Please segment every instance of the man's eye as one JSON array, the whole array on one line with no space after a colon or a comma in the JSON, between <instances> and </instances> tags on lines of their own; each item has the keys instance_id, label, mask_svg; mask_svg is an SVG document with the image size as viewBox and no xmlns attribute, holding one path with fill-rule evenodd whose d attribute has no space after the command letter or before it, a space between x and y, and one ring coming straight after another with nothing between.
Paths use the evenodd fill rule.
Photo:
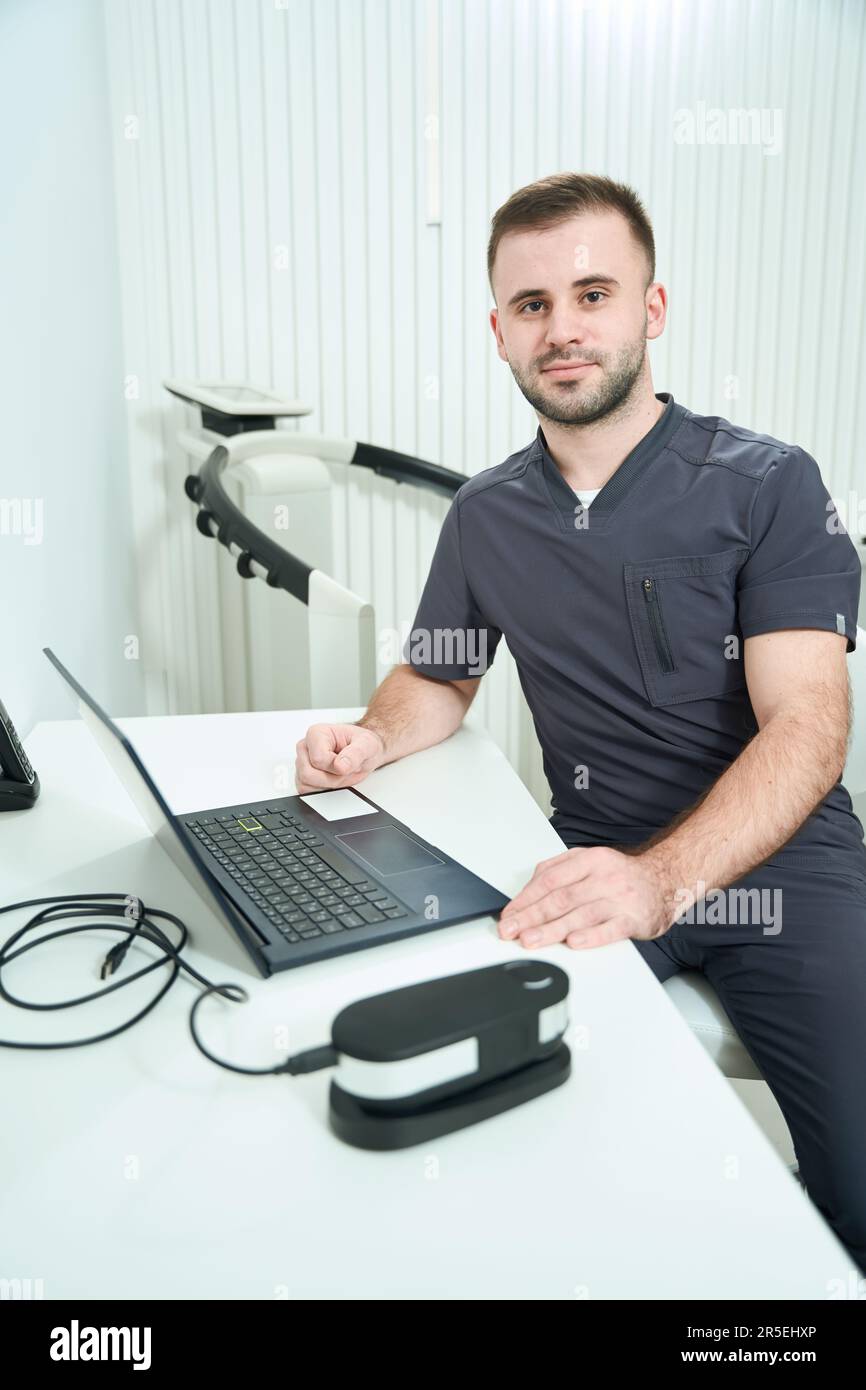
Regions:
<instances>
[{"instance_id":1,"label":"man's eye","mask_svg":"<svg viewBox=\"0 0 866 1390\"><path fill-rule=\"evenodd\" d=\"M605 292L599 290L595 291L589 291L585 297L588 301L591 296L600 296L600 300L593 301L593 308L599 302L601 302L608 297ZM543 305L543 301L538 300L528 302L522 306L519 312L523 314L524 310L534 305ZM528 316L538 316L532 314Z\"/></svg>"}]
</instances>

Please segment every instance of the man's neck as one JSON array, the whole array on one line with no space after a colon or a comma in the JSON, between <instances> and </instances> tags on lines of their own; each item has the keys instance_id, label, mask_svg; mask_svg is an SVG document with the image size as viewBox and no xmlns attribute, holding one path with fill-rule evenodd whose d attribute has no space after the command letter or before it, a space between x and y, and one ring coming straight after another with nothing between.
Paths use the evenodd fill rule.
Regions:
<instances>
[{"instance_id":1,"label":"man's neck","mask_svg":"<svg viewBox=\"0 0 866 1390\"><path fill-rule=\"evenodd\" d=\"M589 491L603 487L620 465L657 422L666 408L666 403L657 399L651 390L638 406L623 416L617 413L586 425L563 425L541 418L540 422L550 455L566 482L574 491Z\"/></svg>"}]
</instances>

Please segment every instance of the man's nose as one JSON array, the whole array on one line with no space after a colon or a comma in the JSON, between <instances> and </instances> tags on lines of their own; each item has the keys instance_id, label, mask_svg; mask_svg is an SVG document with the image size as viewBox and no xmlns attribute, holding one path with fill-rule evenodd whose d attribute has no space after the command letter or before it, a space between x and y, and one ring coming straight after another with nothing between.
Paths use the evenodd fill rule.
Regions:
<instances>
[{"instance_id":1,"label":"man's nose","mask_svg":"<svg viewBox=\"0 0 866 1390\"><path fill-rule=\"evenodd\" d=\"M587 326L580 313L569 307L551 311L546 330L546 338L552 347L560 348L570 344L577 348L585 347L587 336Z\"/></svg>"}]
</instances>

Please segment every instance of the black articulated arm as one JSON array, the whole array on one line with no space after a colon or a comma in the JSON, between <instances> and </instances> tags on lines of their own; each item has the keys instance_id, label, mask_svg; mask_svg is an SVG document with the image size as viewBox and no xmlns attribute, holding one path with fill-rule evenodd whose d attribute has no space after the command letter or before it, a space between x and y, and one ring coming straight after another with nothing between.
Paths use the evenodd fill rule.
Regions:
<instances>
[{"instance_id":1,"label":"black articulated arm","mask_svg":"<svg viewBox=\"0 0 866 1390\"><path fill-rule=\"evenodd\" d=\"M309 578L313 568L278 544L243 514L226 492L220 477L230 459L229 450L223 445L216 445L198 474L188 474L184 484L186 495L199 506L196 522L198 530L205 536L216 539L228 548L238 546L237 570L245 578L264 577L269 586L283 589L306 605L309 600ZM468 476L433 463L377 446L359 443L350 461L350 465L369 469L381 476L451 497L466 480ZM311 438L311 453L316 451Z\"/></svg>"},{"instance_id":2,"label":"black articulated arm","mask_svg":"<svg viewBox=\"0 0 866 1390\"><path fill-rule=\"evenodd\" d=\"M309 578L312 568L279 545L244 515L224 490L220 476L229 460L229 453L225 445L217 445L207 459L199 474L187 475L184 486L187 496L200 507L195 524L203 535L216 539L228 548L236 544L241 550L237 560L237 570L245 579L254 577L253 563L260 567L269 586L282 588L307 605L309 598Z\"/></svg>"},{"instance_id":3,"label":"black articulated arm","mask_svg":"<svg viewBox=\"0 0 866 1390\"><path fill-rule=\"evenodd\" d=\"M354 466L366 467L397 482L410 484L444 495L452 496L463 483L467 481L467 476L431 462L406 455L378 446L359 443L350 462Z\"/></svg>"}]
</instances>

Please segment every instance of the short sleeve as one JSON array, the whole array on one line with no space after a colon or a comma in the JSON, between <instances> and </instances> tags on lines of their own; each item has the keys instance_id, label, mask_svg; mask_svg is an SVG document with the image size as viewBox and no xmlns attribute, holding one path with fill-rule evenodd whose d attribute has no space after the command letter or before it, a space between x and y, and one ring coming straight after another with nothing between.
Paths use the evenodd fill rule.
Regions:
<instances>
[{"instance_id":1,"label":"short sleeve","mask_svg":"<svg viewBox=\"0 0 866 1390\"><path fill-rule=\"evenodd\" d=\"M442 680L466 680L482 676L492 663L502 632L486 620L479 608L469 587L464 570L461 541L459 493L454 498L443 523L413 626L403 650L403 660L421 673Z\"/></svg>"},{"instance_id":2,"label":"short sleeve","mask_svg":"<svg viewBox=\"0 0 866 1390\"><path fill-rule=\"evenodd\" d=\"M855 651L861 575L860 557L838 514L814 458L796 446L771 467L761 481L752 509L750 552L738 575L738 610L740 627L744 637L789 628L818 628L848 636L846 652Z\"/></svg>"}]
</instances>

